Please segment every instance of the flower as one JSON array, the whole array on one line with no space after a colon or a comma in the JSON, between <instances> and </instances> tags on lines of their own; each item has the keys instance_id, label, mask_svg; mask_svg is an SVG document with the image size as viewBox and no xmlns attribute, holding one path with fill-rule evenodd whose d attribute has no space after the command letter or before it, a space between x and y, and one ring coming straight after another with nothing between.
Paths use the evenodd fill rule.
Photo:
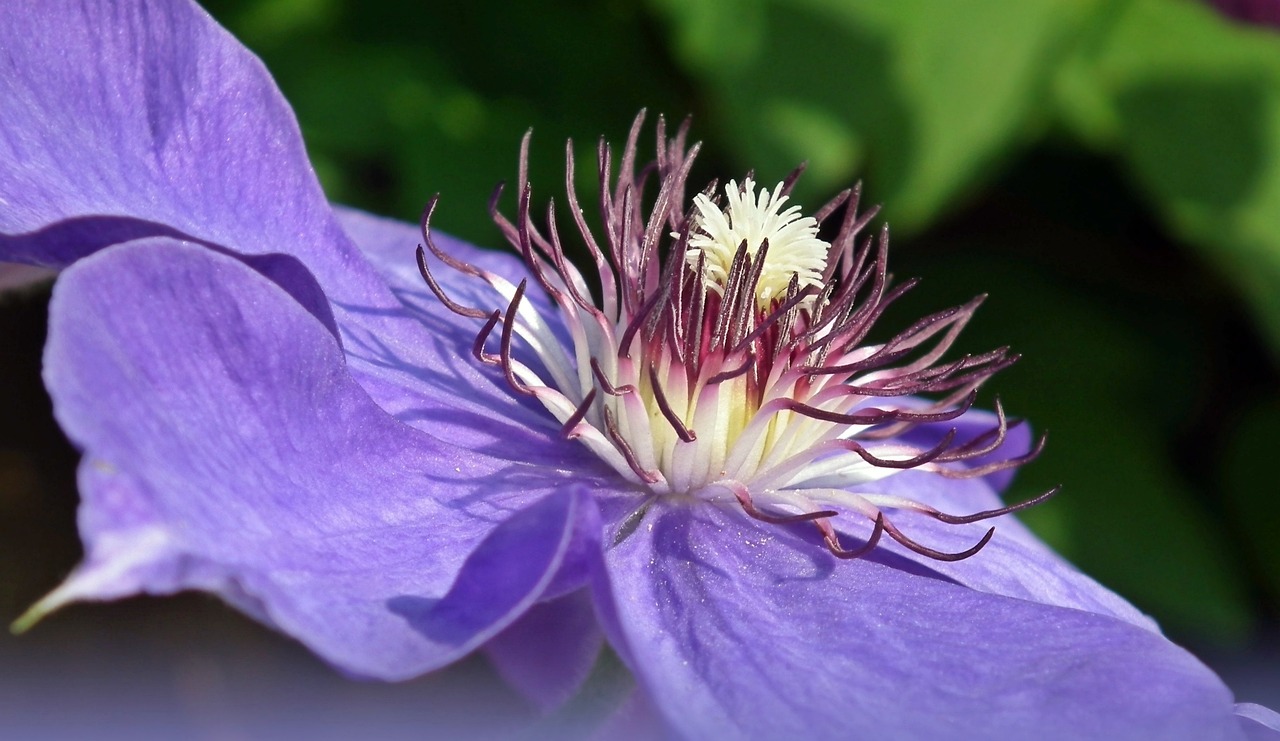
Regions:
<instances>
[{"instance_id":1,"label":"flower","mask_svg":"<svg viewBox=\"0 0 1280 741\"><path fill-rule=\"evenodd\" d=\"M683 461L701 464L748 448L673 407L679 375L651 361L611 409L606 402L628 371L575 358L553 370L554 348L626 347L572 321L578 310L594 318L584 286L555 284L573 272L529 230L527 188L507 236L543 251L554 271L533 274L515 260L430 233L430 255L463 269L424 271L461 316L433 298L413 259L417 229L326 204L307 162L291 111L257 61L189 1L8 2L1 7L0 259L61 269L51 302L45 376L60 425L84 452L79 474L85 561L31 612L32 619L66 602L203 588L294 638L351 675L394 680L432 670L483 646L506 677L547 705L579 686L605 637L637 677L637 703L687 737L772 737L802 728L815 737L1048 736L1238 738L1279 726L1270 710L1234 704L1221 681L1128 604L1074 570L1011 519L993 537L932 513L1003 510L994 490L1007 473L983 466L1024 454L1029 438L997 415L901 407L881 420L856 418L873 407L858 402L829 416L805 449L840 440L830 486L806 466L771 490L756 476L727 487L713 467L663 491L650 472L677 483ZM664 225L693 251L666 263L708 288L697 302L735 302L725 334L752 364L697 356L707 380L757 385L754 412L723 402L748 425L779 385L756 378L770 362L798 388L807 373L868 360L884 349L818 359L813 344L779 364L756 347L771 330L792 335L774 348L786 356L804 327L820 327L828 276L806 274L764 293L740 288L748 261L763 271L776 241L793 245L800 266L823 239L798 212L781 211L786 186L756 198L745 235L733 212L717 225L714 189L692 207L703 219ZM886 386L956 382L956 392L1005 360L1000 354L882 379ZM879 444L830 431L890 419L920 423ZM703 254L730 232L747 240L721 277ZM886 462L915 467L858 487L861 502L837 484L895 468ZM852 370L830 374L870 395L880 382ZM837 558L879 531L892 535L859 558ZM680 459L680 425L710 452ZM492 286L511 286L497 314L474 308L493 303ZM744 182L725 195L745 208L755 189ZM662 305L664 328L693 304ZM648 416L614 422L638 398ZM981 541L982 553L957 563L935 556L966 553ZM926 326L949 332L963 320L936 317ZM575 404L561 425L547 414L567 411L552 392ZM819 523L761 523L798 516ZM476 343L486 324L499 337ZM562 439L565 426L588 444Z\"/></svg>"}]
</instances>

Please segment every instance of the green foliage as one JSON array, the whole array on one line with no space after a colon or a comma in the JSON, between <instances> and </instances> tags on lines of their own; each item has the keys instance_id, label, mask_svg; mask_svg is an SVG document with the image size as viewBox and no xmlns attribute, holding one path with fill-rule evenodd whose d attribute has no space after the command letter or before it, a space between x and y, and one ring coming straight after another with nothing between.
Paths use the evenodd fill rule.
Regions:
<instances>
[{"instance_id":1,"label":"green foliage","mask_svg":"<svg viewBox=\"0 0 1280 741\"><path fill-rule=\"evenodd\" d=\"M1269 335L1274 349L1280 350L1280 36L1273 31L1245 27L1219 17L1206 3L1135 0L1114 5L1094 20L1087 43L1082 44L1059 81L1058 102L1065 123L1091 146L1112 154L1125 167L1167 225L1233 281Z\"/></svg>"},{"instance_id":2,"label":"green foliage","mask_svg":"<svg viewBox=\"0 0 1280 741\"><path fill-rule=\"evenodd\" d=\"M937 217L1034 132L1056 61L1062 57L1088 4L1063 0L1014 0L980 3L942 3L919 0L885 3L832 0L695 0L655 0L670 27L676 56L703 86L715 125L733 148L741 167L753 167L772 177L807 159L812 170L802 195L833 191L861 174L895 226L916 231Z\"/></svg>"}]
</instances>

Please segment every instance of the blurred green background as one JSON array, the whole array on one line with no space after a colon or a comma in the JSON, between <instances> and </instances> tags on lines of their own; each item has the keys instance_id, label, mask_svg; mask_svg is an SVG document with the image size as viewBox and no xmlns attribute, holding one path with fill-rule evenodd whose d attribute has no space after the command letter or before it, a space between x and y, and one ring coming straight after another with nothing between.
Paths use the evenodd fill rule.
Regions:
<instances>
[{"instance_id":1,"label":"blurred green background","mask_svg":"<svg viewBox=\"0 0 1280 741\"><path fill-rule=\"evenodd\" d=\"M317 170L332 200L412 221L432 193L443 195L434 225L483 246L502 243L485 210L495 183L514 178L519 137L532 125L534 197L563 196L563 140L577 141L583 190L591 193L596 136L619 142L641 107L675 121L693 115L693 136L707 145L693 181L740 176L751 168L767 183L809 161L795 200L812 209L858 178L895 232L894 273L926 280L885 324L889 328L983 292L991 295L963 341L973 351L1009 344L1025 358L989 384L1010 411L1053 433L1043 458L1020 472L1011 498L1022 499L1061 482L1064 494L1024 518L1066 556L1155 616L1174 638L1217 656L1274 643L1280 619L1280 383L1280 31L1224 18L1208 4L1174 0L890 0L694 0L423 3L406 0L217 0L207 9L262 58L295 108ZM4 604L17 608L54 584L75 559L69 504L57 503L32 521L49 525L42 547L53 555L10 580ZM21 490L47 489L40 464L8 467ZM10 543L42 537L14 527ZM69 485L67 471L47 475Z\"/></svg>"}]
</instances>

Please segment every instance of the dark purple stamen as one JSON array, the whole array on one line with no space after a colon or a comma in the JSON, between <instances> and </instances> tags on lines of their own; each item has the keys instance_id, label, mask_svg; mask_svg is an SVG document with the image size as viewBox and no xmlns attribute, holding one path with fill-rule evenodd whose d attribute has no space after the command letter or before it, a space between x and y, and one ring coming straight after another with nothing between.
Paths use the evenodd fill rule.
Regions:
<instances>
[{"instance_id":1,"label":"dark purple stamen","mask_svg":"<svg viewBox=\"0 0 1280 741\"><path fill-rule=\"evenodd\" d=\"M584 398L582 402L575 408L575 412L568 418L562 427L562 435L567 438L571 438L575 437L573 433L574 429L585 417L596 396L596 390L592 389Z\"/></svg>"},{"instance_id":2,"label":"dark purple stamen","mask_svg":"<svg viewBox=\"0 0 1280 741\"><path fill-rule=\"evenodd\" d=\"M938 561L951 562L963 560L976 554L991 540L995 531L994 527L989 528L979 542L968 549L958 552L945 552L929 548L911 539L900 532L890 521L882 520L885 532L893 539L905 547L917 553Z\"/></svg>"},{"instance_id":3,"label":"dark purple stamen","mask_svg":"<svg viewBox=\"0 0 1280 741\"><path fill-rule=\"evenodd\" d=\"M881 511L875 519L872 533L863 546L852 550L846 550L842 547L835 531L829 524L819 528L824 537L824 541L829 551L838 558L849 560L860 558L868 554L876 548L883 534L886 530L886 523L884 515Z\"/></svg>"},{"instance_id":4,"label":"dark purple stamen","mask_svg":"<svg viewBox=\"0 0 1280 741\"><path fill-rule=\"evenodd\" d=\"M500 365L502 361L497 357L484 352L484 346L489 336L502 317L502 312L495 309L490 315L473 342L472 353L475 358L483 364Z\"/></svg>"},{"instance_id":5,"label":"dark purple stamen","mask_svg":"<svg viewBox=\"0 0 1280 741\"><path fill-rule=\"evenodd\" d=\"M1053 497L1061 490L1061 486L1057 486L1033 498L1017 504L964 516L949 515L933 509L923 510L925 514L937 520L950 524L968 524L1023 510L1042 503Z\"/></svg>"},{"instance_id":6,"label":"dark purple stamen","mask_svg":"<svg viewBox=\"0 0 1280 741\"><path fill-rule=\"evenodd\" d=\"M655 483L661 479L659 475L642 467L630 445L620 433L612 411L607 406L604 410L604 416L606 428L605 432L624 458L633 472L644 481L648 483Z\"/></svg>"},{"instance_id":7,"label":"dark purple stamen","mask_svg":"<svg viewBox=\"0 0 1280 741\"><path fill-rule=\"evenodd\" d=\"M621 396L624 394L635 392L635 387L631 385L624 385L616 388L610 383L602 369L597 358L590 358L590 365L596 381L600 388L607 394L613 396Z\"/></svg>"},{"instance_id":8,"label":"dark purple stamen","mask_svg":"<svg viewBox=\"0 0 1280 741\"><path fill-rule=\"evenodd\" d=\"M755 505L746 488L741 486L731 488L732 492L745 512L753 518L771 524L790 524L813 521L822 521L838 515L834 510L825 510L807 513L790 515L774 515L760 511Z\"/></svg>"},{"instance_id":9,"label":"dark purple stamen","mask_svg":"<svg viewBox=\"0 0 1280 741\"><path fill-rule=\"evenodd\" d=\"M687 428L679 417L670 406L655 368L650 365L649 370L649 376L656 403L664 417L671 425L681 440L685 442L692 442L696 440L696 434Z\"/></svg>"}]
</instances>

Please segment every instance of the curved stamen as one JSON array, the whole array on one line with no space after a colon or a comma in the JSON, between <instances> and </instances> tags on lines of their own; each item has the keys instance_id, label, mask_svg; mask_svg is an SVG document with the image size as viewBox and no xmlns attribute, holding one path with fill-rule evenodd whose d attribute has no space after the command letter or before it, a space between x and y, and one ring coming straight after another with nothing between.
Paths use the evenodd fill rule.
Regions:
<instances>
[{"instance_id":1,"label":"curved stamen","mask_svg":"<svg viewBox=\"0 0 1280 741\"><path fill-rule=\"evenodd\" d=\"M582 402L577 406L574 412L565 422L561 431L563 436L567 438L572 438L574 429L585 417L591 405L595 400L597 393L596 389L591 389L584 398Z\"/></svg>"},{"instance_id":2,"label":"curved stamen","mask_svg":"<svg viewBox=\"0 0 1280 741\"><path fill-rule=\"evenodd\" d=\"M853 426L872 426L888 421L934 422L954 420L968 411L976 399L976 390L967 395L963 404L955 409L943 412L931 413L914 412L892 409L886 410L874 408L854 413L841 413L819 408L791 399L779 399L770 403L778 408L789 410L819 420Z\"/></svg>"},{"instance_id":3,"label":"curved stamen","mask_svg":"<svg viewBox=\"0 0 1280 741\"><path fill-rule=\"evenodd\" d=\"M865 462L876 467L903 470L919 467L944 455L957 432L954 427L942 440L931 449L919 452L913 457L901 460L888 459L877 456L866 449L858 441L847 439L833 439L812 446L756 473L755 480L767 486L790 481L796 486L837 473L848 468L840 456L830 456L816 464L812 463L832 451L845 451L855 453ZM822 466L815 471L811 465Z\"/></svg>"},{"instance_id":4,"label":"curved stamen","mask_svg":"<svg viewBox=\"0 0 1280 741\"><path fill-rule=\"evenodd\" d=\"M606 432L610 440L623 456L634 473L644 481L651 484L657 483L662 478L659 473L648 470L641 466L634 451L624 437L620 434L615 417L607 406L604 410L604 415L606 426Z\"/></svg>"},{"instance_id":5,"label":"curved stamen","mask_svg":"<svg viewBox=\"0 0 1280 741\"><path fill-rule=\"evenodd\" d=\"M851 550L845 550L841 545L837 534L830 524L825 522L819 523L819 530L823 533L825 543L829 551L836 557L847 560L858 559L868 554L876 548L886 528L886 522L883 512L878 512L875 520L872 534L861 547Z\"/></svg>"},{"instance_id":6,"label":"curved stamen","mask_svg":"<svg viewBox=\"0 0 1280 741\"><path fill-rule=\"evenodd\" d=\"M516 316L527 285L527 279L523 279L518 285L510 302L504 318L501 336L500 355L503 371L510 386L517 392L528 395L535 395L534 391L516 377L512 364L512 340Z\"/></svg>"},{"instance_id":7,"label":"curved stamen","mask_svg":"<svg viewBox=\"0 0 1280 741\"><path fill-rule=\"evenodd\" d=\"M899 460L881 458L876 456L854 440L842 439L831 441L832 445L854 453L866 462L876 467L906 469L916 468L936 459L943 455L957 434L957 428L951 428L933 448L926 450L911 458Z\"/></svg>"},{"instance_id":8,"label":"curved stamen","mask_svg":"<svg viewBox=\"0 0 1280 741\"><path fill-rule=\"evenodd\" d=\"M477 319L486 317L488 313L482 310L465 306L454 301L447 295L436 281L427 264L423 247L419 245L416 251L417 264L421 275L431 291L445 307L456 314L470 318Z\"/></svg>"},{"instance_id":9,"label":"curved stamen","mask_svg":"<svg viewBox=\"0 0 1280 741\"><path fill-rule=\"evenodd\" d=\"M977 466L961 469L941 467L934 471L945 478L958 479L966 479L982 477L1001 471L1018 467L1035 459L1041 454L1045 446L1048 432L1046 430L1038 439L1036 444L1028 453L1018 456ZM976 457L977 454L965 457Z\"/></svg>"},{"instance_id":10,"label":"curved stamen","mask_svg":"<svg viewBox=\"0 0 1280 741\"><path fill-rule=\"evenodd\" d=\"M617 397L626 394L636 392L635 386L630 384L626 384L616 387L610 382L601 367L597 358L593 357L589 361L594 378L599 387L608 395Z\"/></svg>"},{"instance_id":11,"label":"curved stamen","mask_svg":"<svg viewBox=\"0 0 1280 741\"><path fill-rule=\"evenodd\" d=\"M650 313L658 304L662 294L656 292L646 300L628 323L617 346L623 353L628 355L632 342Z\"/></svg>"},{"instance_id":12,"label":"curved stamen","mask_svg":"<svg viewBox=\"0 0 1280 741\"><path fill-rule=\"evenodd\" d=\"M749 354L738 367L719 373L710 377L707 381L707 385L716 385L733 379L748 373L755 365L755 357Z\"/></svg>"},{"instance_id":13,"label":"curved stamen","mask_svg":"<svg viewBox=\"0 0 1280 741\"><path fill-rule=\"evenodd\" d=\"M982 433L966 443L956 447L952 453L957 458L946 460L962 460L967 458L984 456L993 452L1003 445L1008 431L1022 424L1022 420L1015 420L1011 425L1008 421L1000 398L997 394L994 400L994 412L997 418L996 425Z\"/></svg>"},{"instance_id":14,"label":"curved stamen","mask_svg":"<svg viewBox=\"0 0 1280 741\"><path fill-rule=\"evenodd\" d=\"M486 322L478 333L473 343L472 354L481 363L493 365L499 365L502 361L497 357L484 352L484 346L490 334L502 317L502 311L495 309L489 316Z\"/></svg>"},{"instance_id":15,"label":"curved stamen","mask_svg":"<svg viewBox=\"0 0 1280 741\"><path fill-rule=\"evenodd\" d=\"M949 524L966 524L980 521L1024 510L1047 501L1060 492L1062 486L1056 486L1033 498L1017 504L963 516L950 515L936 510L923 512L934 519Z\"/></svg>"},{"instance_id":16,"label":"curved stamen","mask_svg":"<svg viewBox=\"0 0 1280 741\"><path fill-rule=\"evenodd\" d=\"M608 262L593 234L587 225L576 194L573 143L570 139L566 144L566 175L565 179L567 200L571 217L597 269L597 273L601 280L601 292L604 305L602 314L612 317L616 317L616 308L617 285L614 267Z\"/></svg>"},{"instance_id":17,"label":"curved stamen","mask_svg":"<svg viewBox=\"0 0 1280 741\"><path fill-rule=\"evenodd\" d=\"M980 355L966 355L946 365L934 366L906 372L897 369L878 372L874 380L862 384L846 383L844 387L855 393L868 396L888 396L912 394L922 392L950 390L973 380L980 375L986 377L1017 361L1017 356L1006 356L1008 348L1000 348ZM970 371L975 368L979 370L962 375L955 375L963 371Z\"/></svg>"},{"instance_id":18,"label":"curved stamen","mask_svg":"<svg viewBox=\"0 0 1280 741\"><path fill-rule=\"evenodd\" d=\"M756 507L746 487L740 484L734 488L721 483L720 485L730 490L735 496L745 513L755 519L771 524L790 524L802 522L824 520L838 515L837 511L827 510L791 515L774 515L763 512Z\"/></svg>"},{"instance_id":19,"label":"curved stamen","mask_svg":"<svg viewBox=\"0 0 1280 741\"><path fill-rule=\"evenodd\" d=\"M664 392L655 367L649 366L649 375L651 386L655 400L661 413L682 441L687 443L697 440L696 433L688 428L671 407Z\"/></svg>"},{"instance_id":20,"label":"curved stamen","mask_svg":"<svg viewBox=\"0 0 1280 741\"><path fill-rule=\"evenodd\" d=\"M938 561L953 562L966 559L978 553L991 540L995 531L994 527L989 528L979 542L973 546L960 552L948 552L936 550L923 545L902 534L891 522L886 520L884 524L885 532L894 540L905 547L917 553Z\"/></svg>"}]
</instances>

